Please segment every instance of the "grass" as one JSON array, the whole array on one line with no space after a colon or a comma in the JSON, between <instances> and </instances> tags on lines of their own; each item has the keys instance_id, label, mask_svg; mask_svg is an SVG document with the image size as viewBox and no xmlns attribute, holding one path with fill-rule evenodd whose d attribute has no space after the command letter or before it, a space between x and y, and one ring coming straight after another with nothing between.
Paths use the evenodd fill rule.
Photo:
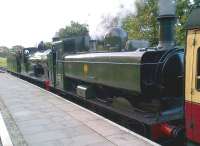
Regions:
<instances>
[{"instance_id":1,"label":"grass","mask_svg":"<svg viewBox=\"0 0 200 146\"><path fill-rule=\"evenodd\" d=\"M6 68L7 66L7 58L0 57L0 67Z\"/></svg>"}]
</instances>

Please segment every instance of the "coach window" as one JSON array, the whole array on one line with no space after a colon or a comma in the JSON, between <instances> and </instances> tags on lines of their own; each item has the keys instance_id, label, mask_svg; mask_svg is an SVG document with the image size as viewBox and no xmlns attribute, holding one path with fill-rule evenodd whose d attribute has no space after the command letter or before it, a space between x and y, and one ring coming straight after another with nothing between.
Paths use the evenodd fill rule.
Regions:
<instances>
[{"instance_id":1,"label":"coach window","mask_svg":"<svg viewBox=\"0 0 200 146\"><path fill-rule=\"evenodd\" d=\"M197 55L197 64L196 68L197 66L197 70L196 83L197 89L200 90L200 48L198 48Z\"/></svg>"}]
</instances>

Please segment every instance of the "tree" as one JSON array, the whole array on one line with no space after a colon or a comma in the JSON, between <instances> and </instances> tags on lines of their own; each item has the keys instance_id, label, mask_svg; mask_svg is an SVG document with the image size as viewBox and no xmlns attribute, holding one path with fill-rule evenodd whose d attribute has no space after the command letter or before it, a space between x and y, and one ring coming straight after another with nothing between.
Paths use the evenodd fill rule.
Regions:
<instances>
[{"instance_id":1,"label":"tree","mask_svg":"<svg viewBox=\"0 0 200 146\"><path fill-rule=\"evenodd\" d=\"M47 42L41 41L40 42L38 45L38 49L41 50L52 49L53 46L51 42Z\"/></svg>"},{"instance_id":2,"label":"tree","mask_svg":"<svg viewBox=\"0 0 200 146\"><path fill-rule=\"evenodd\" d=\"M77 22L71 21L70 25L68 25L64 28L62 28L57 32L59 33L57 33L60 38L64 38L73 36L88 35L88 25L86 24L81 24Z\"/></svg>"},{"instance_id":3,"label":"tree","mask_svg":"<svg viewBox=\"0 0 200 146\"><path fill-rule=\"evenodd\" d=\"M0 57L6 57L7 56L9 51L8 47L4 46L0 46Z\"/></svg>"},{"instance_id":4,"label":"tree","mask_svg":"<svg viewBox=\"0 0 200 146\"><path fill-rule=\"evenodd\" d=\"M157 45L158 43L158 34L159 36L158 28L159 28L157 19L158 13L157 15L158 9L158 0L137 0L135 3L137 13L136 14L128 15L123 21L122 26L129 34L129 39L142 39L149 40L152 46L153 45ZM183 32L184 27L189 11L190 4L190 0L177 0L177 11L176 11L178 18L178 22L176 26L176 37L177 45L184 45L185 35L184 30Z\"/></svg>"},{"instance_id":5,"label":"tree","mask_svg":"<svg viewBox=\"0 0 200 146\"><path fill-rule=\"evenodd\" d=\"M149 40L152 45L154 45L158 43L158 32L157 13L157 6L158 0L137 0L135 3L136 10L136 14L133 14L128 16L124 19L122 23L122 27L127 31L129 35L129 39L142 39Z\"/></svg>"},{"instance_id":6,"label":"tree","mask_svg":"<svg viewBox=\"0 0 200 146\"><path fill-rule=\"evenodd\" d=\"M180 45L184 46L185 44L185 40L186 34L184 30L185 24L187 20L190 10L190 4L191 6L190 0L177 0L177 8L176 13L177 17L176 32L176 41L177 45Z\"/></svg>"},{"instance_id":7,"label":"tree","mask_svg":"<svg viewBox=\"0 0 200 146\"><path fill-rule=\"evenodd\" d=\"M18 51L22 51L24 47L20 45L16 45L12 47L11 50L18 52Z\"/></svg>"},{"instance_id":8,"label":"tree","mask_svg":"<svg viewBox=\"0 0 200 146\"><path fill-rule=\"evenodd\" d=\"M50 49L52 48L52 43L50 42L46 42L44 43L45 47L45 48Z\"/></svg>"}]
</instances>

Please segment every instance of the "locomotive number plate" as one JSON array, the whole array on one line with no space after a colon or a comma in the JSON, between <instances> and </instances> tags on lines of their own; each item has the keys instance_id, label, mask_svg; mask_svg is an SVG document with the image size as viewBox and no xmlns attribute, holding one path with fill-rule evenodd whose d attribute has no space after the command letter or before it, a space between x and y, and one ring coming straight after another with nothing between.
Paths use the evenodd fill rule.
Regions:
<instances>
[{"instance_id":1,"label":"locomotive number plate","mask_svg":"<svg viewBox=\"0 0 200 146\"><path fill-rule=\"evenodd\" d=\"M87 76L88 74L88 69L89 71L88 64L84 64L83 68L84 76Z\"/></svg>"}]
</instances>

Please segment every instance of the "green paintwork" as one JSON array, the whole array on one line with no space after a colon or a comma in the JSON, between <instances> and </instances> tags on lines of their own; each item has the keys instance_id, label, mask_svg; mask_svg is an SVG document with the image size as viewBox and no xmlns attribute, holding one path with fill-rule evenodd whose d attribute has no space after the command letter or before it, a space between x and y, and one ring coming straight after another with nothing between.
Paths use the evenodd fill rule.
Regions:
<instances>
[{"instance_id":1,"label":"green paintwork","mask_svg":"<svg viewBox=\"0 0 200 146\"><path fill-rule=\"evenodd\" d=\"M28 59L28 57L27 57L23 54L22 53L22 58L21 69L22 67L21 73L24 74L28 74L31 70L31 65Z\"/></svg>"},{"instance_id":2,"label":"green paintwork","mask_svg":"<svg viewBox=\"0 0 200 146\"><path fill-rule=\"evenodd\" d=\"M81 80L92 83L96 83L112 87L124 89L133 91L134 92L141 92L140 73L140 63L143 52L136 51L134 52L125 52L103 53L92 53L75 55L71 55L65 56L64 66L65 72L65 76ZM84 72L84 65L88 67L88 72Z\"/></svg>"},{"instance_id":3,"label":"green paintwork","mask_svg":"<svg viewBox=\"0 0 200 146\"><path fill-rule=\"evenodd\" d=\"M52 52L48 54L47 57L47 62L49 74L49 79L51 82L50 81L51 86L55 86L54 81L54 71L53 66L54 68L53 60L53 56Z\"/></svg>"},{"instance_id":4,"label":"green paintwork","mask_svg":"<svg viewBox=\"0 0 200 146\"><path fill-rule=\"evenodd\" d=\"M12 72L19 73L21 72L21 64L20 66L21 61L19 55L19 53L15 52L9 52L9 55L7 57L7 69Z\"/></svg>"},{"instance_id":5,"label":"green paintwork","mask_svg":"<svg viewBox=\"0 0 200 146\"><path fill-rule=\"evenodd\" d=\"M56 56L56 61L55 66L54 66L52 71L55 73L54 78L55 82L54 86L59 89L62 90L64 90L64 66L63 61L65 54L67 54L77 52L88 51L89 47L89 36L85 35L87 36L81 36L66 38L60 41L55 42L54 41L53 46Z\"/></svg>"},{"instance_id":6,"label":"green paintwork","mask_svg":"<svg viewBox=\"0 0 200 146\"><path fill-rule=\"evenodd\" d=\"M54 72L53 70L54 74L54 78L55 82L54 86L59 89L62 90L63 90L64 84L64 78L63 71L64 73L63 64L61 61L63 57L64 51L64 43L63 41L59 41L57 42L56 42L53 44L55 53L56 55L56 62L54 67L53 65Z\"/></svg>"}]
</instances>

